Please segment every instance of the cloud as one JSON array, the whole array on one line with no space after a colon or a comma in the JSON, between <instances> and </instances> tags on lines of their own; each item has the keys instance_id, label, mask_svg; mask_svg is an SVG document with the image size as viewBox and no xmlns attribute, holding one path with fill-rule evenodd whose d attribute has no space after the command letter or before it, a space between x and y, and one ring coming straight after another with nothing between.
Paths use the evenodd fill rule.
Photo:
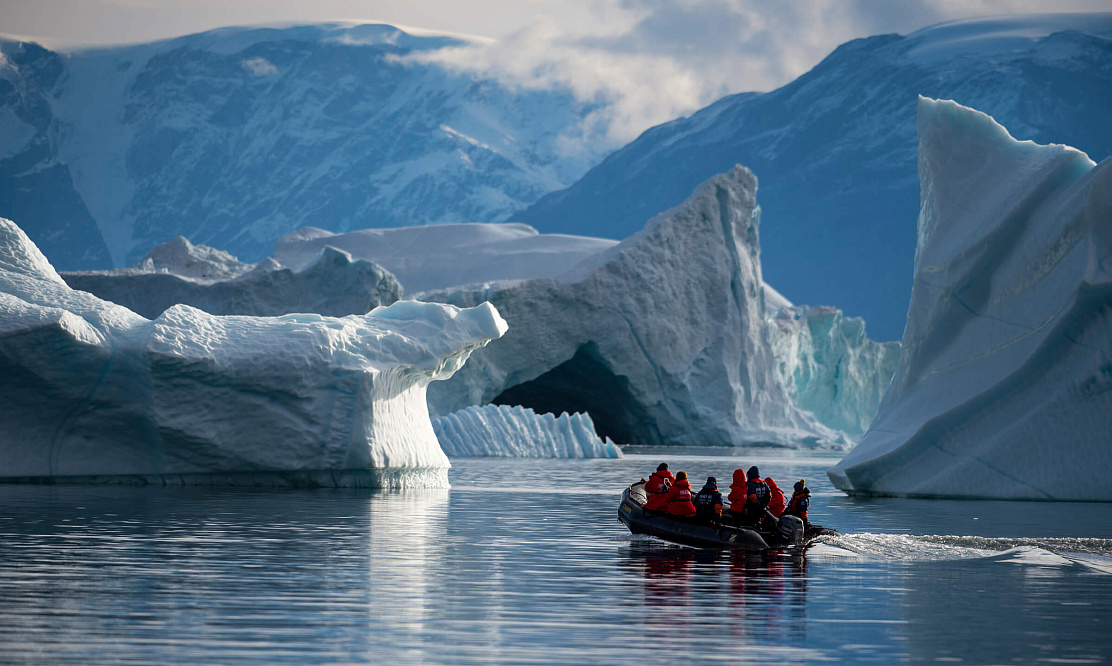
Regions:
<instances>
[{"instance_id":1,"label":"cloud","mask_svg":"<svg viewBox=\"0 0 1112 666\"><path fill-rule=\"evenodd\" d=\"M807 71L840 44L858 37L892 32L907 33L940 21L1012 12L1098 10L1104 0L1060 0L1052 5L1042 0L923 0L893 3L888 0L779 0L770 3L747 0L596 0L588 4L590 20L568 21L556 6L537 3L544 12L523 27L495 41L416 55L417 59L436 62L458 70L483 74L520 87L561 87L572 91L581 101L606 103L590 121L605 124L610 141L619 146L649 127L692 112L729 93L773 90Z\"/></svg>"},{"instance_id":2,"label":"cloud","mask_svg":"<svg viewBox=\"0 0 1112 666\"><path fill-rule=\"evenodd\" d=\"M240 65L247 71L257 76L265 76L276 75L278 71L277 67L263 57L258 57L241 61Z\"/></svg>"}]
</instances>

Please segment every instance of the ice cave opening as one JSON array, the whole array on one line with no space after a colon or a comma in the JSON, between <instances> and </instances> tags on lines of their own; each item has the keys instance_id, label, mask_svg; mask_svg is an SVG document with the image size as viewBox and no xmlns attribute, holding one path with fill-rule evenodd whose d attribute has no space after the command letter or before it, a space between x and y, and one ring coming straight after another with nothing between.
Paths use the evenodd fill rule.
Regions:
<instances>
[{"instance_id":1,"label":"ice cave opening","mask_svg":"<svg viewBox=\"0 0 1112 666\"><path fill-rule=\"evenodd\" d=\"M661 436L648 412L635 400L629 389L629 379L615 374L600 354L596 343L590 342L579 347L572 358L556 366L534 379L508 388L492 400L493 405L515 405L530 408L536 412L554 414L584 412L589 414L600 438L608 437L618 444L660 444Z\"/></svg>"}]
</instances>

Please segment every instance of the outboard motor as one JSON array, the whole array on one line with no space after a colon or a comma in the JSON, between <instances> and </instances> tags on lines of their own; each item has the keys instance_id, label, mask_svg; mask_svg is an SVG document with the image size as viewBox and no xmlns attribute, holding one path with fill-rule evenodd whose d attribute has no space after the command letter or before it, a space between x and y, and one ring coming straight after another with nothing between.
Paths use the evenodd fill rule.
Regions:
<instances>
[{"instance_id":1,"label":"outboard motor","mask_svg":"<svg viewBox=\"0 0 1112 666\"><path fill-rule=\"evenodd\" d=\"M796 544L802 543L804 539L805 528L803 520L799 517L785 514L781 516L778 522L778 529L783 538L789 543Z\"/></svg>"}]
</instances>

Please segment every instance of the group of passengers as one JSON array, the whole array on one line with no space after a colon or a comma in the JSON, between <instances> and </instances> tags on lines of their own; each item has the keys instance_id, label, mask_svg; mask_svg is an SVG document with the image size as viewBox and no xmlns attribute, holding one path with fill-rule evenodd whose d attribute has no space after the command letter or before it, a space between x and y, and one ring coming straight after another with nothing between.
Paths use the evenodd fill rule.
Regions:
<instances>
[{"instance_id":1,"label":"group of passengers","mask_svg":"<svg viewBox=\"0 0 1112 666\"><path fill-rule=\"evenodd\" d=\"M728 497L729 506L725 505L715 477L709 477L701 490L693 495L686 471L680 471L673 477L666 463L661 463L645 484L648 499L642 507L646 510L666 513L673 516L706 522L750 526L758 526L770 516L776 520L783 515L797 516L809 525L807 513L809 507L810 491L803 478L795 483L792 498L787 501L784 493L771 477L762 479L757 465L746 470L735 469Z\"/></svg>"}]
</instances>

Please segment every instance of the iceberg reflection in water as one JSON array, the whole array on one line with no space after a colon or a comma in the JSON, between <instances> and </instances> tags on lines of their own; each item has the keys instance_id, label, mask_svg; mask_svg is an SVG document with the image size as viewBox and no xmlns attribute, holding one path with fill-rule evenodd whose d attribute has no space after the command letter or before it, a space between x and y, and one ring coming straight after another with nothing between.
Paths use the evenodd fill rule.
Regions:
<instances>
[{"instance_id":1,"label":"iceberg reflection in water","mask_svg":"<svg viewBox=\"0 0 1112 666\"><path fill-rule=\"evenodd\" d=\"M1044 656L1085 662L1112 658L1109 632L1112 612L1112 505L848 498L821 476L833 458L764 450L691 455L657 450L613 460L460 459L452 462L451 489L387 491L344 489L291 490L77 486L0 486L0 661L193 663L220 662L622 663L663 661L684 656L705 661L757 655L772 662L833 660L882 662L960 658L973 662L1027 662ZM846 536L807 552L756 555L699 552L628 534L613 514L618 492L664 460L698 480L754 464L778 479L806 478L814 486L813 521L838 527Z\"/></svg>"}]
</instances>

